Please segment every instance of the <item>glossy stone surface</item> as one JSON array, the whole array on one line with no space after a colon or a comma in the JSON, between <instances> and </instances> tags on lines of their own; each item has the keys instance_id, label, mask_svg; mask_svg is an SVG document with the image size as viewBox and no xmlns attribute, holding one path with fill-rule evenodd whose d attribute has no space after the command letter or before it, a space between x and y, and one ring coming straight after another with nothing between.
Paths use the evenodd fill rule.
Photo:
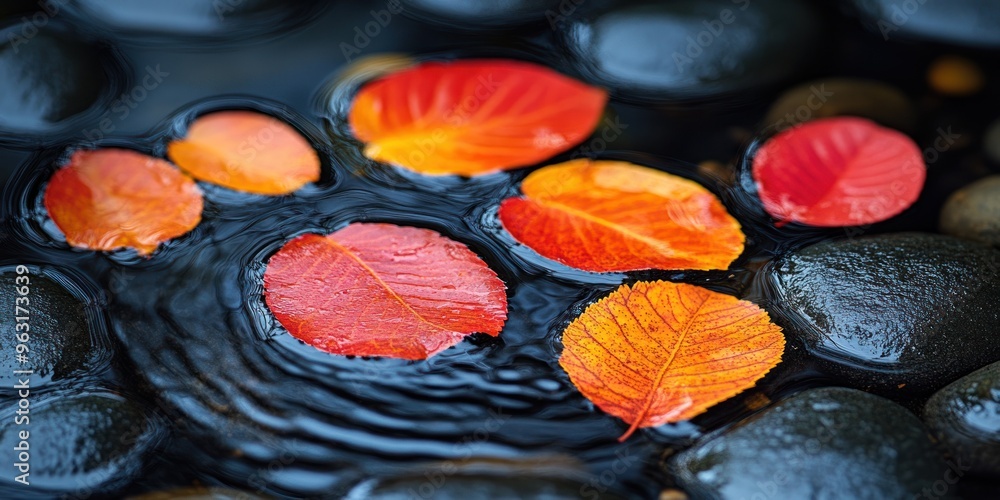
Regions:
<instances>
[{"instance_id":1,"label":"glossy stone surface","mask_svg":"<svg viewBox=\"0 0 1000 500\"><path fill-rule=\"evenodd\" d=\"M670 460L669 465L679 484L693 498L733 499L756 498L914 498L950 472L918 418L900 406L885 399L856 390L843 388L821 388L799 393L732 427L705 438ZM953 498L947 492L942 498Z\"/></svg>"},{"instance_id":2,"label":"glossy stone surface","mask_svg":"<svg viewBox=\"0 0 1000 500\"><path fill-rule=\"evenodd\" d=\"M1000 476L1000 361L986 366L950 384L933 395L925 405L924 420L933 433L967 469L973 473Z\"/></svg>"},{"instance_id":3,"label":"glossy stone surface","mask_svg":"<svg viewBox=\"0 0 1000 500\"><path fill-rule=\"evenodd\" d=\"M824 369L866 389L896 389L903 385L907 391L936 389L985 364L1000 359L1000 345L993 334L1000 326L1000 251L985 245L946 236L916 233L898 233L819 243L787 255L775 263L768 285L777 299L769 307L789 334L793 335L814 355L825 361Z\"/></svg>"},{"instance_id":4,"label":"glossy stone surface","mask_svg":"<svg viewBox=\"0 0 1000 500\"><path fill-rule=\"evenodd\" d=\"M708 1L681 0L667 3L644 3L613 8L598 15L581 16L566 28L564 42L585 77L601 85L609 86L626 98L668 99L706 96L745 89L785 78L806 65L809 51L821 30L819 21L807 5L797 2L712 0Z\"/></svg>"}]
</instances>

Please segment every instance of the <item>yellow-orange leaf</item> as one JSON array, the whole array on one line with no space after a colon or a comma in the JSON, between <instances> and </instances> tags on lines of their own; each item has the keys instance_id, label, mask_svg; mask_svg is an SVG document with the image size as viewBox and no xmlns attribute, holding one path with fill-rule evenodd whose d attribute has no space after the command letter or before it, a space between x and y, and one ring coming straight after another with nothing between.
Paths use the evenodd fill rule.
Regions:
<instances>
[{"instance_id":1,"label":"yellow-orange leaf","mask_svg":"<svg viewBox=\"0 0 1000 500\"><path fill-rule=\"evenodd\" d=\"M771 322L767 312L750 302L692 285L657 281L624 285L607 297L591 305L565 329L562 338L564 349L559 361L579 391L601 409L632 425L619 440L624 440L638 428L690 419L710 407L751 387L781 360L785 342L781 329Z\"/></svg>"},{"instance_id":2,"label":"yellow-orange leaf","mask_svg":"<svg viewBox=\"0 0 1000 500\"><path fill-rule=\"evenodd\" d=\"M608 272L650 269L726 269L742 252L745 239L739 224L712 193L696 182L663 172L621 161L596 161L581 159L541 168L527 177L520 187L524 196L505 200L500 207L499 214L503 226L520 242L530 247L543 256L573 267L593 272Z\"/></svg>"},{"instance_id":3,"label":"yellow-orange leaf","mask_svg":"<svg viewBox=\"0 0 1000 500\"><path fill-rule=\"evenodd\" d=\"M584 84L542 66L518 61L497 59L426 63L399 71L368 84L359 91L350 109L349 122L355 136L366 143L365 155L376 160L401 166L425 174L453 174L470 176L534 164L570 148L592 133L608 100L605 90Z\"/></svg>"},{"instance_id":4,"label":"yellow-orange leaf","mask_svg":"<svg viewBox=\"0 0 1000 500\"><path fill-rule=\"evenodd\" d=\"M164 160L152 157L133 151L109 148L90 151L80 150L73 153L67 165L53 175L45 191L44 204L50 216L72 246L96 250L112 250L124 247L133 247L142 255L150 255L160 243L188 232L200 222L203 205L202 194L193 180Z\"/></svg>"},{"instance_id":5,"label":"yellow-orange leaf","mask_svg":"<svg viewBox=\"0 0 1000 500\"><path fill-rule=\"evenodd\" d=\"M293 192L307 183L318 181L320 173L319 157L308 141L289 125L273 117L252 111L221 111L202 116L192 123L185 138L173 141L168 146L168 156L194 178L236 190L265 195L279 195Z\"/></svg>"}]
</instances>

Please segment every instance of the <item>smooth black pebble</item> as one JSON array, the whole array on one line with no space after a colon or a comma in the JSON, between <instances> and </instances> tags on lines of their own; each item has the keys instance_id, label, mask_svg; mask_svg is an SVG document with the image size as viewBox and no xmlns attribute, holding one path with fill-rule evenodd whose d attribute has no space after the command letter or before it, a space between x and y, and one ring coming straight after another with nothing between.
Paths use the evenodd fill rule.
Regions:
<instances>
[{"instance_id":1,"label":"smooth black pebble","mask_svg":"<svg viewBox=\"0 0 1000 500\"><path fill-rule=\"evenodd\" d=\"M0 36L4 42L0 47L0 88L5 89L0 95L0 141L22 141L24 135L35 136L58 130L72 118L95 106L100 101L118 72L117 63L101 48L73 37L67 30L58 28L54 20L41 27L29 18L28 22L9 25L0 31Z\"/></svg>"},{"instance_id":2,"label":"smooth black pebble","mask_svg":"<svg viewBox=\"0 0 1000 500\"><path fill-rule=\"evenodd\" d=\"M145 409L118 395L107 393L91 393L83 395L31 399L29 423L20 426L16 420L13 408L7 411L0 422L0 448L11 452L3 454L1 466L8 472L0 480L0 497L7 498L22 485L15 480L20 451L14 452L19 447L28 447L30 470L30 488L39 493L43 491L75 494L85 498L97 492L109 492L130 482L141 469L143 455L160 442L162 430L158 418L151 418ZM25 441L21 433L26 431L30 433Z\"/></svg>"},{"instance_id":3,"label":"smooth black pebble","mask_svg":"<svg viewBox=\"0 0 1000 500\"><path fill-rule=\"evenodd\" d=\"M757 498L855 498L862 499L914 498L926 491L936 494L934 482L941 481L948 486L938 498L951 498L955 490L943 482L950 470L919 419L902 407L881 397L848 388L819 388L799 393L744 421L707 437L669 461L669 466L680 486L693 498L734 499Z\"/></svg>"},{"instance_id":4,"label":"smooth black pebble","mask_svg":"<svg viewBox=\"0 0 1000 500\"><path fill-rule=\"evenodd\" d=\"M832 375L868 390L880 392L930 392L990 362L1000 360L1000 345L994 335L1000 327L1000 251L986 245L947 236L918 233L902 233L824 242L782 256L764 276L769 308L776 320L820 361L820 368Z\"/></svg>"},{"instance_id":5,"label":"smooth black pebble","mask_svg":"<svg viewBox=\"0 0 1000 500\"><path fill-rule=\"evenodd\" d=\"M0 325L0 352L4 353L0 358L0 383L3 391L11 391L18 380L27 379L31 387L38 387L48 382L62 380L85 371L105 352L103 342L95 344L95 335L91 330L91 324L84 304L60 284L44 276L32 273L18 275L13 269L4 269L0 274L0 307L4 312L24 318L23 322L5 320ZM23 363L19 361L17 349L18 344L25 344L29 350L23 353ZM27 370L34 373L13 373ZM22 296L18 290L29 292Z\"/></svg>"},{"instance_id":6,"label":"smooth black pebble","mask_svg":"<svg viewBox=\"0 0 1000 500\"><path fill-rule=\"evenodd\" d=\"M928 0L853 0L856 10L869 30L886 41L921 39L964 45L991 48L1000 47L1000 30L996 29L1000 22L1000 2L976 0L951 0L947 2Z\"/></svg>"},{"instance_id":7,"label":"smooth black pebble","mask_svg":"<svg viewBox=\"0 0 1000 500\"><path fill-rule=\"evenodd\" d=\"M809 6L800 2L765 0L749 2L724 0L701 1L683 0L674 2L646 3L615 8L596 15L578 15L563 32L564 42L579 71L587 79L599 85L611 87L621 98L639 100L665 100L707 97L722 93L740 91L781 80L808 66L811 52L821 31L821 22Z\"/></svg>"},{"instance_id":8,"label":"smooth black pebble","mask_svg":"<svg viewBox=\"0 0 1000 500\"><path fill-rule=\"evenodd\" d=\"M925 405L924 420L935 436L948 447L962 469L978 474L1000 476L1000 361L982 368L950 384L933 395Z\"/></svg>"}]
</instances>

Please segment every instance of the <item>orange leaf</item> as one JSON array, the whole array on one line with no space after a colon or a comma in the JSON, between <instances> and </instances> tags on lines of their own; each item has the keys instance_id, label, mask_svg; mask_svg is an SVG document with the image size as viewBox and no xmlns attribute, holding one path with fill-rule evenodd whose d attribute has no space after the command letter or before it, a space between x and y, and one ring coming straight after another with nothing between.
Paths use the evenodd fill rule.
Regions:
<instances>
[{"instance_id":1,"label":"orange leaf","mask_svg":"<svg viewBox=\"0 0 1000 500\"><path fill-rule=\"evenodd\" d=\"M326 236L307 234L290 241L270 259L264 278L266 302L280 323L295 337L324 351L341 355L382 356L409 359L424 359L454 345L471 333L480 332L497 336L506 320L507 304L504 284L484 262L464 245L430 230L384 224L355 223Z\"/></svg>"},{"instance_id":2,"label":"orange leaf","mask_svg":"<svg viewBox=\"0 0 1000 500\"><path fill-rule=\"evenodd\" d=\"M92 151L80 150L73 153L68 164L53 175L45 191L44 204L50 216L72 246L96 250L112 250L124 247L134 247L140 255L150 255L161 242L187 233L199 223L203 206L202 194L193 180L179 171L166 161L124 149L101 149Z\"/></svg>"},{"instance_id":3,"label":"orange leaf","mask_svg":"<svg viewBox=\"0 0 1000 500\"><path fill-rule=\"evenodd\" d=\"M506 199L501 205L499 215L503 226L518 240L543 256L573 267L593 272L606 272L648 269L725 269L742 253L744 240L739 224L713 194L696 182L663 172L620 161L595 161L580 159L542 168L529 175L522 184L523 197Z\"/></svg>"},{"instance_id":4,"label":"orange leaf","mask_svg":"<svg viewBox=\"0 0 1000 500\"><path fill-rule=\"evenodd\" d=\"M355 137L366 143L365 155L372 159L401 166L425 174L455 174L469 176L535 164L577 144L595 129L607 99L606 91L579 82L541 66L512 60L463 60L451 62L429 62L394 73L364 86L355 97L348 117Z\"/></svg>"},{"instance_id":5,"label":"orange leaf","mask_svg":"<svg viewBox=\"0 0 1000 500\"><path fill-rule=\"evenodd\" d=\"M186 138L173 141L168 146L168 156L194 178L236 190L265 195L279 195L293 192L307 183L319 180L320 162L317 154L308 141L289 125L273 117L252 111L223 111L209 114L196 119L189 128Z\"/></svg>"},{"instance_id":6,"label":"orange leaf","mask_svg":"<svg viewBox=\"0 0 1000 500\"><path fill-rule=\"evenodd\" d=\"M604 411L632 424L620 441L630 436L636 429L689 419L702 413L708 408L749 388L780 362L785 342L781 329L772 323L767 313L752 303L692 285L658 281L624 285L607 297L590 306L565 329L562 340L565 346L559 362L580 392Z\"/></svg>"}]
</instances>

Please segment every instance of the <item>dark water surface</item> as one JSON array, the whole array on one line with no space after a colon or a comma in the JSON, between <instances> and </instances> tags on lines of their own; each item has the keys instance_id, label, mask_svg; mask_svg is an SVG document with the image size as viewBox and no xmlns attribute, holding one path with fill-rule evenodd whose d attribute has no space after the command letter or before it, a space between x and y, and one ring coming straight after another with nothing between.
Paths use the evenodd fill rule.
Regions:
<instances>
[{"instance_id":1,"label":"dark water surface","mask_svg":"<svg viewBox=\"0 0 1000 500\"><path fill-rule=\"evenodd\" d=\"M396 14L369 42L357 45L355 26L364 29L384 3L340 2L321 8L259 4L253 14L277 19L271 26L255 17L229 39L214 32L213 20L157 18L158 14L128 12L102 23L88 21L87 1L53 16L106 46L110 64L128 68L99 106L74 119L73 125L26 133L0 130L0 170L4 179L1 265L30 264L53 270L69 269L103 319L95 324L120 345L109 370L84 377L82 387L126 393L163 414L172 425L169 439L147 458L146 469L127 491L133 493L193 484L223 484L280 495L344 495L366 479L441 470L440 460L472 465L487 459L527 460L558 465L555 476L625 497L652 498L669 483L661 468L661 458L703 434L751 413L748 403L763 394L772 400L806 387L831 384L816 375L800 346L791 341L783 362L756 387L691 421L643 430L624 444L616 440L628 426L593 407L573 386L558 365L561 329L589 303L630 280L665 279L694 283L761 302L767 296L755 280L756 271L775 255L824 239L899 230L935 230L938 209L948 193L992 168L974 156L981 131L1000 109L997 93L949 103L928 95L919 70L948 47L889 45L831 7L820 16L837 37L817 45L814 60L791 79L697 100L646 105L612 100L603 126L582 146L547 163L582 155L629 160L697 180L719 194L748 235L747 250L730 271L591 274L560 266L515 243L497 221L496 209L532 168L474 178L426 177L383 166L363 158L343 121L355 81L337 77L346 64L344 43L351 58L390 52L425 58L484 56L528 59L577 75L564 55L559 35L546 25L503 30L458 30ZM510 317L499 338L477 335L424 362L325 355L286 334L261 300L262 278L267 259L292 237L307 232L327 233L362 220L426 227L469 245L507 283ZM928 187L915 207L892 221L865 228L822 230L790 226L777 230L761 210L742 161L731 184L696 167L702 161L729 162L759 145L762 115L781 90L814 77L828 75L872 77L897 86L919 105L921 123L913 135L922 148L931 146L939 126L952 126L970 141L944 153L929 169ZM201 183L206 198L203 220L192 232L165 244L148 261L127 250L108 254L70 249L41 206L44 184L70 151L83 147L121 146L160 156L195 116L215 109L256 109L290 122L312 142L323 162L322 180L285 197L254 196ZM58 384L38 394L71 390ZM173 21L186 29L170 35Z\"/></svg>"}]
</instances>

